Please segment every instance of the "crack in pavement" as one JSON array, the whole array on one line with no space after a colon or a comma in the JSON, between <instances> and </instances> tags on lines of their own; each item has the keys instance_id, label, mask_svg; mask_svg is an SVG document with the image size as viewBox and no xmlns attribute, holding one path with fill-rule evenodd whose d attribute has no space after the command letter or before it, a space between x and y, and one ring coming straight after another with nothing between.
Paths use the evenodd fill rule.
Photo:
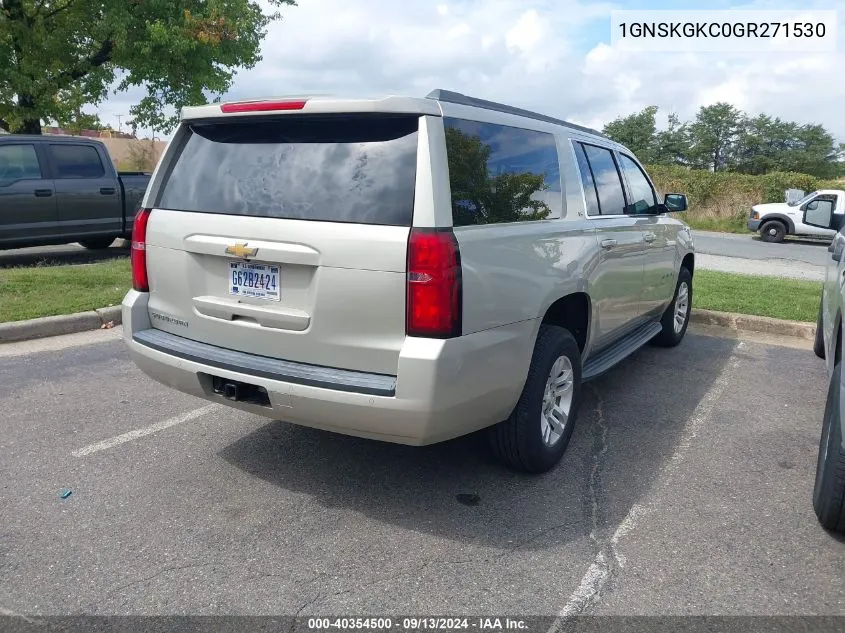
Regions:
<instances>
[{"instance_id":1,"label":"crack in pavement","mask_svg":"<svg viewBox=\"0 0 845 633\"><path fill-rule=\"evenodd\" d=\"M601 528L599 495L601 467L601 458L608 450L607 435L608 427L604 419L603 402L596 393L598 403L596 407L598 432L593 455L593 466L588 484L593 523L590 538L599 548L593 562L547 632L557 633L565 621L574 616L582 614L597 603L608 583L617 577L626 564L626 559L618 548L619 541L635 528L637 522L642 516L655 510L653 502L644 504L634 503L625 517L605 544L600 546L598 535ZM739 341L717 376L690 416L671 456L663 462L657 482L665 481L684 460L689 449L718 403L740 365L745 345L744 341Z\"/></svg>"},{"instance_id":2,"label":"crack in pavement","mask_svg":"<svg viewBox=\"0 0 845 633\"><path fill-rule=\"evenodd\" d=\"M214 565L214 562L208 562L204 563L194 563L178 566L172 566L164 568L149 576L140 579L134 580L118 587L111 589L103 595L104 599L119 593L135 585L147 582L167 573L175 571L179 571L187 569L203 567ZM121 607L125 605L129 598L127 595L121 603ZM93 610L94 603L90 603L88 608Z\"/></svg>"},{"instance_id":3,"label":"crack in pavement","mask_svg":"<svg viewBox=\"0 0 845 633\"><path fill-rule=\"evenodd\" d=\"M577 589L572 595L560 615L565 618L583 613L600 598L601 592L610 580L624 568L625 558L616 548L620 537L619 530L607 542L602 543L600 536L605 527L602 519L601 496L601 475L605 457L609 450L608 437L609 428L605 415L605 404L600 394L595 388L590 388L596 401L594 412L596 419L594 424L592 460L587 486L589 510L589 515L591 520L589 538L596 551L595 557ZM551 630L556 630L557 621Z\"/></svg>"}]
</instances>

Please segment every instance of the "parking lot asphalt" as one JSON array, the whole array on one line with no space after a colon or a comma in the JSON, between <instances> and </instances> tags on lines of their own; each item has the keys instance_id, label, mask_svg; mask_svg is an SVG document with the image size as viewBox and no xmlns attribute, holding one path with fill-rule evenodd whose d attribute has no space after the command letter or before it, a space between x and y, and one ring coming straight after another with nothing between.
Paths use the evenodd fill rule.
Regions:
<instances>
[{"instance_id":1,"label":"parking lot asphalt","mask_svg":"<svg viewBox=\"0 0 845 633\"><path fill-rule=\"evenodd\" d=\"M129 360L117 329L0 347L2 433L0 437L0 612L26 614L356 615L488 613L533 615L608 614L845 614L845 544L816 524L811 497L826 385L825 367L802 342L786 346L693 333L676 349L645 348L588 387L572 442L560 466L542 477L514 474L492 461L479 434L426 448L413 448L329 434L239 412L180 394L147 379Z\"/></svg>"}]
</instances>

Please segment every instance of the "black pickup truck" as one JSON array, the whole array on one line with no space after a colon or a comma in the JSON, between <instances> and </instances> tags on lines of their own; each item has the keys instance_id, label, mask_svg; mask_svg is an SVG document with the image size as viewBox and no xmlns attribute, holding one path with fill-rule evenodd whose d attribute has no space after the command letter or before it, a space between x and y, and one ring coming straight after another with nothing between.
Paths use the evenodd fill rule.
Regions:
<instances>
[{"instance_id":1,"label":"black pickup truck","mask_svg":"<svg viewBox=\"0 0 845 633\"><path fill-rule=\"evenodd\" d=\"M133 220L150 178L150 174L139 172L116 172L104 143L90 138L55 136L1 135L0 140L0 249L77 242L90 249L107 248L117 237L130 238Z\"/></svg>"}]
</instances>

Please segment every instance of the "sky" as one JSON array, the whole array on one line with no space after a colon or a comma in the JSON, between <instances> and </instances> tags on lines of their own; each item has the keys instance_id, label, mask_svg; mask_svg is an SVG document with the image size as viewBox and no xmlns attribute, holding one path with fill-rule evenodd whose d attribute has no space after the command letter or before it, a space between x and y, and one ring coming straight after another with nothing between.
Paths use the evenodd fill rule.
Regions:
<instances>
[{"instance_id":1,"label":"sky","mask_svg":"<svg viewBox=\"0 0 845 633\"><path fill-rule=\"evenodd\" d=\"M645 0L590 1L586 0L298 0L297 6L283 8L284 19L272 24L262 46L263 59L255 68L239 71L225 100L296 94L332 94L352 97L391 94L422 96L439 87L536 111L599 129L607 122L651 105L659 106L658 125L663 126L670 111L678 113L682 120L692 119L699 107L724 100L751 114L764 113L803 123L821 123L841 141L845 139L845 6L838 16L838 49L833 53L626 52L611 47L610 12L619 9L835 9L841 0L758 1L754 2ZM125 93L111 97L97 109L103 122L117 127L117 114L127 115L137 93Z\"/></svg>"}]
</instances>

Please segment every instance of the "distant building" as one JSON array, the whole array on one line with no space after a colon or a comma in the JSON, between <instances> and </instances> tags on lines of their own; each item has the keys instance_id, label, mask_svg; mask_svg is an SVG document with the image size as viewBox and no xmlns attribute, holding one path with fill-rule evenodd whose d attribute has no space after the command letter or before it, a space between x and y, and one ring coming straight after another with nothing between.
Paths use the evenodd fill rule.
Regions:
<instances>
[{"instance_id":1,"label":"distant building","mask_svg":"<svg viewBox=\"0 0 845 633\"><path fill-rule=\"evenodd\" d=\"M51 126L46 126L42 128L42 134L59 135L72 135L93 138L116 138L131 139L136 137L131 134L110 129L98 130L83 130L76 134L67 129Z\"/></svg>"}]
</instances>

